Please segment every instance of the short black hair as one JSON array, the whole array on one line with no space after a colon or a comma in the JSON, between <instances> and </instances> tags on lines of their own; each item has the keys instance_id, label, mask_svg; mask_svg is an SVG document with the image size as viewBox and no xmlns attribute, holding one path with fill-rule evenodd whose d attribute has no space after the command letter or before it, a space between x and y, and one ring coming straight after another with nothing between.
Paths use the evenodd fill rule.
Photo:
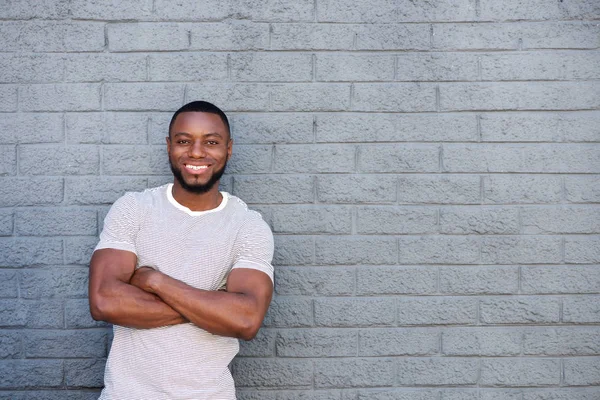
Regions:
<instances>
[{"instance_id":1,"label":"short black hair","mask_svg":"<svg viewBox=\"0 0 600 400\"><path fill-rule=\"evenodd\" d=\"M187 112L202 112L214 114L218 115L226 126L229 137L231 137L230 127L228 119L225 113L219 108L213 104L205 101L193 101L183 106L175 112L171 119L169 126L169 138L171 131L172 127L177 117L180 113Z\"/></svg>"}]
</instances>

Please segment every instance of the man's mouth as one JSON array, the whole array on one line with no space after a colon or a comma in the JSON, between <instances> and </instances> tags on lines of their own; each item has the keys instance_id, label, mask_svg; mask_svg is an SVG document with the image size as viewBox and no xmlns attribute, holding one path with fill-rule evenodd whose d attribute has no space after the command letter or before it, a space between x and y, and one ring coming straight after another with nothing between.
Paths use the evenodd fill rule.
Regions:
<instances>
[{"instance_id":1,"label":"man's mouth","mask_svg":"<svg viewBox=\"0 0 600 400\"><path fill-rule=\"evenodd\" d=\"M201 173L207 170L209 166L207 165L200 165L184 164L185 168L189 171L193 173Z\"/></svg>"}]
</instances>

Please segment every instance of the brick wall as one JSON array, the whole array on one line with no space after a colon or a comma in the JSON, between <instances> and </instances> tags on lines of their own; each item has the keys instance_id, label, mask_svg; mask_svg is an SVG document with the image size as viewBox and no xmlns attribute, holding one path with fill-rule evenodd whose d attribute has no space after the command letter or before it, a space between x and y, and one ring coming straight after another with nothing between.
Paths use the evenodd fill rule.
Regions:
<instances>
[{"instance_id":1,"label":"brick wall","mask_svg":"<svg viewBox=\"0 0 600 400\"><path fill-rule=\"evenodd\" d=\"M204 98L226 109L231 117L236 145L223 187L261 211L276 235L276 295L258 338L244 345L233 366L241 399L246 400L409 400L594 400L600 398L600 10L597 0L467 0L437 1L387 0L237 0L131 0L25 0L0 3L0 399L96 399L111 335L108 327L91 319L87 309L87 263L110 204L126 191L139 191L171 180L163 143L171 113L187 101Z\"/></svg>"}]
</instances>

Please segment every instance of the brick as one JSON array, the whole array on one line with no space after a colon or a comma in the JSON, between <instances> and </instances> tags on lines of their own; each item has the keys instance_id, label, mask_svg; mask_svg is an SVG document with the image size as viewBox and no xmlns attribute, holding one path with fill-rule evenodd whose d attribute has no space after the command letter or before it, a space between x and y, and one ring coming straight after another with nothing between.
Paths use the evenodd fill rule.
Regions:
<instances>
[{"instance_id":1,"label":"brick","mask_svg":"<svg viewBox=\"0 0 600 400\"><path fill-rule=\"evenodd\" d=\"M102 142L107 134L106 121L106 114L98 112L80 112L76 113L67 113L65 126L67 142L71 144L89 144L102 143Z\"/></svg>"},{"instance_id":2,"label":"brick","mask_svg":"<svg viewBox=\"0 0 600 400\"><path fill-rule=\"evenodd\" d=\"M105 108L108 110L113 110L136 111L140 110L163 111L172 111L177 109L182 106L184 89L183 84L171 83L109 83L104 86L104 94Z\"/></svg>"},{"instance_id":3,"label":"brick","mask_svg":"<svg viewBox=\"0 0 600 400\"><path fill-rule=\"evenodd\" d=\"M82 387L97 388L103 386L103 377L106 361L102 359L85 359L81 360L65 360L65 384L70 387Z\"/></svg>"},{"instance_id":4,"label":"brick","mask_svg":"<svg viewBox=\"0 0 600 400\"><path fill-rule=\"evenodd\" d=\"M205 84L189 84L187 87L186 101L207 98L214 104L221 107L224 111L263 111L269 108L269 89L262 84L230 83L217 84L207 83Z\"/></svg>"},{"instance_id":5,"label":"brick","mask_svg":"<svg viewBox=\"0 0 600 400\"><path fill-rule=\"evenodd\" d=\"M21 336L20 332L4 330L5 331L0 331L0 359L12 359L21 358Z\"/></svg>"},{"instance_id":6,"label":"brick","mask_svg":"<svg viewBox=\"0 0 600 400\"><path fill-rule=\"evenodd\" d=\"M516 294L519 289L519 274L518 267L508 266L445 266L440 269L440 278L439 288L440 292L448 294Z\"/></svg>"},{"instance_id":7,"label":"brick","mask_svg":"<svg viewBox=\"0 0 600 400\"><path fill-rule=\"evenodd\" d=\"M596 203L600 202L600 176L565 176L565 190L567 201L574 203Z\"/></svg>"},{"instance_id":8,"label":"brick","mask_svg":"<svg viewBox=\"0 0 600 400\"><path fill-rule=\"evenodd\" d=\"M108 326L108 324L102 321L97 321L93 320L90 314L89 303L89 299L85 298L83 299L70 299L65 302L65 320L66 328L71 329L91 328Z\"/></svg>"},{"instance_id":9,"label":"brick","mask_svg":"<svg viewBox=\"0 0 600 400\"><path fill-rule=\"evenodd\" d=\"M61 357L106 357L106 349L107 331L80 330L70 331L47 330L45 331L30 331L23 337L25 356L29 358L42 357L58 358Z\"/></svg>"},{"instance_id":10,"label":"brick","mask_svg":"<svg viewBox=\"0 0 600 400\"><path fill-rule=\"evenodd\" d=\"M589 385L600 385L600 357L588 357L586 358L573 358L564 360L564 380L565 384L570 386Z\"/></svg>"},{"instance_id":11,"label":"brick","mask_svg":"<svg viewBox=\"0 0 600 400\"><path fill-rule=\"evenodd\" d=\"M352 104L352 110L359 111L408 112L413 112L434 111L436 107L435 92L434 87L428 84L414 83L359 83L354 85L353 99Z\"/></svg>"},{"instance_id":12,"label":"brick","mask_svg":"<svg viewBox=\"0 0 600 400\"><path fill-rule=\"evenodd\" d=\"M156 112L148 114L148 144L158 144L162 145L166 143L166 139L168 136L169 128L169 124L172 117L173 113L169 112L164 112L162 113ZM231 116L228 116L230 124L231 124Z\"/></svg>"},{"instance_id":13,"label":"brick","mask_svg":"<svg viewBox=\"0 0 600 400\"><path fill-rule=\"evenodd\" d=\"M283 330L277 333L276 349L278 357L315 357L319 358L330 357L352 357L357 355L357 335L355 330L341 329L296 329L294 330Z\"/></svg>"},{"instance_id":14,"label":"brick","mask_svg":"<svg viewBox=\"0 0 600 400\"><path fill-rule=\"evenodd\" d=\"M137 54L119 54L103 53L101 54L71 54L65 57L64 62L65 66L64 69L65 81L70 82L111 82L134 81L145 81L147 77L146 56Z\"/></svg>"},{"instance_id":15,"label":"brick","mask_svg":"<svg viewBox=\"0 0 600 400\"><path fill-rule=\"evenodd\" d=\"M233 363L234 379L238 387L261 387L265 388L274 387L291 387L308 386L312 384L313 369L311 360L291 359L258 359L238 358Z\"/></svg>"},{"instance_id":16,"label":"brick","mask_svg":"<svg viewBox=\"0 0 600 400\"><path fill-rule=\"evenodd\" d=\"M62 361L58 360L0 360L0 388L5 389L16 388L55 387L61 386L63 378L63 370Z\"/></svg>"},{"instance_id":17,"label":"brick","mask_svg":"<svg viewBox=\"0 0 600 400\"><path fill-rule=\"evenodd\" d=\"M0 186L0 206L5 207L15 206L34 205L57 204L62 202L63 198L63 180L59 178L54 178L4 177Z\"/></svg>"},{"instance_id":18,"label":"brick","mask_svg":"<svg viewBox=\"0 0 600 400\"><path fill-rule=\"evenodd\" d=\"M147 182L146 178L136 177L101 177L71 178L65 179L65 203L75 205L88 205L109 204L113 203L126 192L131 191L143 191L147 186Z\"/></svg>"},{"instance_id":19,"label":"brick","mask_svg":"<svg viewBox=\"0 0 600 400\"><path fill-rule=\"evenodd\" d=\"M584 295L580 296L573 296L563 299L562 322L567 323L595 323L600 322L600 296L590 295Z\"/></svg>"},{"instance_id":20,"label":"brick","mask_svg":"<svg viewBox=\"0 0 600 400\"><path fill-rule=\"evenodd\" d=\"M598 388L593 387L591 388L563 388L565 389L553 388L549 389L528 391L523 393L523 400L594 400L598 394Z\"/></svg>"},{"instance_id":21,"label":"brick","mask_svg":"<svg viewBox=\"0 0 600 400\"><path fill-rule=\"evenodd\" d=\"M589 82L501 82L499 83L451 83L440 85L440 106L443 111L494 110L567 110L592 109L600 107L600 85Z\"/></svg>"},{"instance_id":22,"label":"brick","mask_svg":"<svg viewBox=\"0 0 600 400\"><path fill-rule=\"evenodd\" d=\"M565 262L570 263L600 263L600 237L595 235L590 237L583 236L581 237L567 237L565 240Z\"/></svg>"},{"instance_id":23,"label":"brick","mask_svg":"<svg viewBox=\"0 0 600 400\"><path fill-rule=\"evenodd\" d=\"M314 240L312 237L302 236L287 236L277 235L274 237L275 243L275 251L273 259L273 265L298 265L313 264L314 258Z\"/></svg>"},{"instance_id":24,"label":"brick","mask_svg":"<svg viewBox=\"0 0 600 400\"><path fill-rule=\"evenodd\" d=\"M463 297L402 297L398 299L398 324L403 325L423 325L470 324L476 323L477 315L477 301L475 298Z\"/></svg>"},{"instance_id":25,"label":"brick","mask_svg":"<svg viewBox=\"0 0 600 400\"><path fill-rule=\"evenodd\" d=\"M135 23L121 23L109 24L107 27L108 47L111 52L144 51L148 51L185 50L189 48L189 28L185 24L162 22L137 22Z\"/></svg>"},{"instance_id":26,"label":"brick","mask_svg":"<svg viewBox=\"0 0 600 400\"><path fill-rule=\"evenodd\" d=\"M168 159L164 146L112 146L103 148L102 170L105 174L116 175L157 175L168 174L170 170Z\"/></svg>"},{"instance_id":27,"label":"brick","mask_svg":"<svg viewBox=\"0 0 600 400\"><path fill-rule=\"evenodd\" d=\"M521 352L522 333L518 330L512 329L482 328L473 327L471 328L453 328L445 329L442 333L442 351L444 355L457 356L489 356L493 357L504 356L519 356Z\"/></svg>"},{"instance_id":28,"label":"brick","mask_svg":"<svg viewBox=\"0 0 600 400\"><path fill-rule=\"evenodd\" d=\"M401 264L470 264L479 262L479 239L471 237L453 237L449 236L445 237L433 236L415 236L413 237L400 237L399 242L399 260Z\"/></svg>"},{"instance_id":29,"label":"brick","mask_svg":"<svg viewBox=\"0 0 600 400\"><path fill-rule=\"evenodd\" d=\"M223 80L227 78L227 54L203 53L178 53L172 54L164 53L162 54L152 54L148 56L149 64L149 79L152 81L208 81Z\"/></svg>"},{"instance_id":30,"label":"brick","mask_svg":"<svg viewBox=\"0 0 600 400\"><path fill-rule=\"evenodd\" d=\"M68 237L64 239L65 251L65 264L88 265L94 248L98 242L98 236L86 237L79 236L77 237Z\"/></svg>"},{"instance_id":31,"label":"brick","mask_svg":"<svg viewBox=\"0 0 600 400\"><path fill-rule=\"evenodd\" d=\"M239 18L247 18L256 21L292 22L299 21L313 22L314 18L314 2L311 0L303 0L292 3L282 0L278 0L265 2L256 0L246 0L239 2L233 2L235 15Z\"/></svg>"},{"instance_id":32,"label":"brick","mask_svg":"<svg viewBox=\"0 0 600 400\"><path fill-rule=\"evenodd\" d=\"M90 22L44 21L39 20L35 21L1 21L0 26L0 36L4 39L0 45L0 51L7 52L16 52L20 51L33 52L67 52L90 51L102 51L105 45L104 34L104 23L96 22Z\"/></svg>"},{"instance_id":33,"label":"brick","mask_svg":"<svg viewBox=\"0 0 600 400\"><path fill-rule=\"evenodd\" d=\"M389 55L357 54L318 54L316 57L316 79L319 81L390 81L394 80L394 58Z\"/></svg>"},{"instance_id":34,"label":"brick","mask_svg":"<svg viewBox=\"0 0 600 400\"><path fill-rule=\"evenodd\" d=\"M460 145L446 144L443 149L443 160L444 170L448 172L517 172L546 173L600 173L600 147L593 144L547 144L543 145L535 144L478 144Z\"/></svg>"},{"instance_id":35,"label":"brick","mask_svg":"<svg viewBox=\"0 0 600 400\"><path fill-rule=\"evenodd\" d=\"M313 311L312 300L304 298L294 298L278 297L276 296L273 300L268 310L264 320L263 325L267 327L283 327L287 328L294 327L305 327L313 325Z\"/></svg>"},{"instance_id":36,"label":"brick","mask_svg":"<svg viewBox=\"0 0 600 400\"><path fill-rule=\"evenodd\" d=\"M352 145L339 145L317 144L315 145L278 145L275 147L274 166L274 172L279 173L333 173L354 172L355 168L355 160L356 148Z\"/></svg>"},{"instance_id":37,"label":"brick","mask_svg":"<svg viewBox=\"0 0 600 400\"><path fill-rule=\"evenodd\" d=\"M404 22L461 21L471 21L476 19L475 4L472 0L457 0L449 2L431 3L415 3L409 0L400 0L398 10L398 20Z\"/></svg>"},{"instance_id":38,"label":"brick","mask_svg":"<svg viewBox=\"0 0 600 400\"><path fill-rule=\"evenodd\" d=\"M380 356L417 356L430 355L439 353L439 331L435 329L407 328L383 328L379 329L365 329L359 331L359 356L379 357Z\"/></svg>"},{"instance_id":39,"label":"brick","mask_svg":"<svg viewBox=\"0 0 600 400\"><path fill-rule=\"evenodd\" d=\"M75 390L66 390L62 388L58 388L54 390L28 391L21 390L15 391L0 391L0 399L5 400L28 400L34 398L40 400L95 400L100 394L99 390L93 391L85 390L81 391Z\"/></svg>"},{"instance_id":40,"label":"brick","mask_svg":"<svg viewBox=\"0 0 600 400\"><path fill-rule=\"evenodd\" d=\"M440 394L438 390L425 389L403 388L389 388L385 389L379 388L374 389L366 389L351 391L346 389L343 393L343 400L425 400L438 400Z\"/></svg>"},{"instance_id":41,"label":"brick","mask_svg":"<svg viewBox=\"0 0 600 400\"><path fill-rule=\"evenodd\" d=\"M2 4L1 12L4 19L22 19L24 20L36 18L42 18L55 19L66 18L69 10L67 1L61 0L22 0L18 2L7 2Z\"/></svg>"},{"instance_id":42,"label":"brick","mask_svg":"<svg viewBox=\"0 0 600 400\"><path fill-rule=\"evenodd\" d=\"M285 233L308 234L320 233L337 234L350 234L352 222L351 209L347 207L341 206L306 205L308 206L279 206L273 208L273 231L276 233Z\"/></svg>"},{"instance_id":43,"label":"brick","mask_svg":"<svg viewBox=\"0 0 600 400\"><path fill-rule=\"evenodd\" d=\"M315 387L320 388L353 387L366 387L389 386L395 382L395 365L393 359L381 358L376 359L353 359L331 360L319 360L315 362L315 373L314 375Z\"/></svg>"},{"instance_id":44,"label":"brick","mask_svg":"<svg viewBox=\"0 0 600 400\"><path fill-rule=\"evenodd\" d=\"M315 314L315 322L317 326L340 327L344 327L365 326L369 327L378 326L389 326L395 324L395 303L393 299L387 298L330 298L326 299L316 299L314 312Z\"/></svg>"},{"instance_id":45,"label":"brick","mask_svg":"<svg viewBox=\"0 0 600 400\"><path fill-rule=\"evenodd\" d=\"M437 230L437 210L432 208L410 207L372 206L363 206L357 208L357 232L360 234L414 234L435 233Z\"/></svg>"},{"instance_id":46,"label":"brick","mask_svg":"<svg viewBox=\"0 0 600 400\"><path fill-rule=\"evenodd\" d=\"M0 62L0 82L7 83L42 83L59 82L63 80L64 74L64 62L63 58L54 54L34 54L30 55L10 54L4 54Z\"/></svg>"},{"instance_id":47,"label":"brick","mask_svg":"<svg viewBox=\"0 0 600 400\"><path fill-rule=\"evenodd\" d=\"M351 2L340 0L323 0L318 4L317 19L320 22L347 22L378 23L390 23L396 21L397 10L397 6L395 2L391 0L376 0L371 3Z\"/></svg>"},{"instance_id":48,"label":"brick","mask_svg":"<svg viewBox=\"0 0 600 400\"><path fill-rule=\"evenodd\" d=\"M394 144L364 145L359 147L358 171L368 173L382 173L395 172L399 173L408 172L437 172L440 170L439 153L439 147L436 145L418 144L420 145Z\"/></svg>"},{"instance_id":49,"label":"brick","mask_svg":"<svg viewBox=\"0 0 600 400\"><path fill-rule=\"evenodd\" d=\"M271 171L272 162L271 158L273 151L272 146L258 145L239 145L235 147L233 155L227 165L227 172L231 174L242 174L267 173Z\"/></svg>"},{"instance_id":50,"label":"brick","mask_svg":"<svg viewBox=\"0 0 600 400\"><path fill-rule=\"evenodd\" d=\"M64 323L63 316L63 307L62 303L47 300L43 301L15 300L4 300L0 302L0 325L3 327L17 328L15 327L40 328L62 328Z\"/></svg>"},{"instance_id":51,"label":"brick","mask_svg":"<svg viewBox=\"0 0 600 400\"><path fill-rule=\"evenodd\" d=\"M92 111L101 109L101 88L100 84L90 83L72 83L68 84L43 84L22 86L20 94L20 106L22 110L27 111Z\"/></svg>"},{"instance_id":52,"label":"brick","mask_svg":"<svg viewBox=\"0 0 600 400\"><path fill-rule=\"evenodd\" d=\"M285 24L271 24L270 44L271 50L349 50L353 49L356 26L341 24L319 24L287 23Z\"/></svg>"},{"instance_id":53,"label":"brick","mask_svg":"<svg viewBox=\"0 0 600 400\"><path fill-rule=\"evenodd\" d=\"M405 386L412 386L425 385L429 386L448 385L474 385L477 381L478 377L479 361L475 359L447 358L405 358L397 360L399 384Z\"/></svg>"},{"instance_id":54,"label":"brick","mask_svg":"<svg viewBox=\"0 0 600 400\"><path fill-rule=\"evenodd\" d=\"M525 359L512 358L508 359L483 359L481 369L480 386L532 387L541 386L559 385L560 380L560 361L555 359Z\"/></svg>"},{"instance_id":55,"label":"brick","mask_svg":"<svg viewBox=\"0 0 600 400\"><path fill-rule=\"evenodd\" d=\"M17 103L18 91L17 86L0 85L0 112L12 112L17 111Z\"/></svg>"},{"instance_id":56,"label":"brick","mask_svg":"<svg viewBox=\"0 0 600 400\"><path fill-rule=\"evenodd\" d=\"M561 251L561 241L559 237L546 236L524 237L499 236L497 237L486 237L482 239L481 259L483 263L488 264L534 263L556 263L560 262L562 258Z\"/></svg>"},{"instance_id":57,"label":"brick","mask_svg":"<svg viewBox=\"0 0 600 400\"><path fill-rule=\"evenodd\" d=\"M505 141L514 142L590 142L597 141L600 137L600 114L596 111L578 111L572 112L554 113L550 112L538 113L516 113L482 114L480 120L482 141L501 142Z\"/></svg>"},{"instance_id":58,"label":"brick","mask_svg":"<svg viewBox=\"0 0 600 400\"><path fill-rule=\"evenodd\" d=\"M397 244L395 238L389 237L324 237L316 241L315 252L315 256L317 264L394 264L397 262Z\"/></svg>"},{"instance_id":59,"label":"brick","mask_svg":"<svg viewBox=\"0 0 600 400\"><path fill-rule=\"evenodd\" d=\"M31 145L20 146L20 173L28 175L89 175L98 173L100 164L98 147L90 145L84 146L51 146Z\"/></svg>"},{"instance_id":60,"label":"brick","mask_svg":"<svg viewBox=\"0 0 600 400\"><path fill-rule=\"evenodd\" d=\"M234 53L230 57L232 80L244 82L307 82L312 80L312 58L310 54L270 53Z\"/></svg>"},{"instance_id":61,"label":"brick","mask_svg":"<svg viewBox=\"0 0 600 400\"><path fill-rule=\"evenodd\" d=\"M350 85L343 83L312 83L310 84L274 84L271 88L271 92L272 110L277 111L343 111L348 109L350 104Z\"/></svg>"},{"instance_id":62,"label":"brick","mask_svg":"<svg viewBox=\"0 0 600 400\"><path fill-rule=\"evenodd\" d=\"M586 80L597 79L600 75L594 66L600 62L600 57L597 52L564 52L554 51L546 53L537 52L533 53L520 53L517 58L515 54L491 54L483 55L481 59L481 75L483 80L499 81L508 80L512 81L519 80Z\"/></svg>"},{"instance_id":63,"label":"brick","mask_svg":"<svg viewBox=\"0 0 600 400\"><path fill-rule=\"evenodd\" d=\"M18 297L18 276L17 272L9 270L0 270L0 298L14 298Z\"/></svg>"},{"instance_id":64,"label":"brick","mask_svg":"<svg viewBox=\"0 0 600 400\"><path fill-rule=\"evenodd\" d=\"M255 337L250 341L240 341L240 350L237 356L248 357L272 357L275 353L275 347L276 331L271 329L262 328Z\"/></svg>"},{"instance_id":65,"label":"brick","mask_svg":"<svg viewBox=\"0 0 600 400\"><path fill-rule=\"evenodd\" d=\"M36 209L18 210L15 216L16 228L16 233L21 236L48 236L83 235L93 235L97 233L97 215L95 210L75 209L46 209Z\"/></svg>"},{"instance_id":66,"label":"brick","mask_svg":"<svg viewBox=\"0 0 600 400\"><path fill-rule=\"evenodd\" d=\"M524 334L524 340L523 353L529 355L546 355L550 356L565 355L571 356L584 355L596 355L600 353L600 342L597 340L599 331L598 327L554 327L550 328L542 328L528 329Z\"/></svg>"},{"instance_id":67,"label":"brick","mask_svg":"<svg viewBox=\"0 0 600 400\"><path fill-rule=\"evenodd\" d=\"M360 203L393 203L396 199L396 178L391 176L361 175L319 175L317 179L317 197L320 202L331 203L347 203L351 204Z\"/></svg>"},{"instance_id":68,"label":"brick","mask_svg":"<svg viewBox=\"0 0 600 400\"><path fill-rule=\"evenodd\" d=\"M154 4L156 18L163 20L173 20L210 21L223 19L231 16L231 3L228 1L219 1L215 0L205 1L201 3L191 0L184 0L174 3L167 0L156 0Z\"/></svg>"},{"instance_id":69,"label":"brick","mask_svg":"<svg viewBox=\"0 0 600 400\"><path fill-rule=\"evenodd\" d=\"M500 4L488 0L481 2L481 18L484 20L523 20L532 19L536 20L571 19L592 19L600 16L600 11L594 1L587 0L574 3L548 3L541 0L531 1L526 3L516 0L505 1Z\"/></svg>"},{"instance_id":70,"label":"brick","mask_svg":"<svg viewBox=\"0 0 600 400\"><path fill-rule=\"evenodd\" d=\"M554 207L532 208L528 207L522 209L522 214L523 234L529 234L580 233L600 233L600 216L599 211L596 207L588 206L584 207Z\"/></svg>"},{"instance_id":71,"label":"brick","mask_svg":"<svg viewBox=\"0 0 600 400\"><path fill-rule=\"evenodd\" d=\"M238 390L236 394L240 400L303 400L307 399L322 400L339 400L340 396L340 390L285 390L281 391L265 390Z\"/></svg>"},{"instance_id":72,"label":"brick","mask_svg":"<svg viewBox=\"0 0 600 400\"><path fill-rule=\"evenodd\" d=\"M403 204L479 204L481 201L480 184L480 180L478 176L470 176L448 175L444 176L436 175L407 175L399 178L398 195L398 201Z\"/></svg>"},{"instance_id":73,"label":"brick","mask_svg":"<svg viewBox=\"0 0 600 400\"><path fill-rule=\"evenodd\" d=\"M313 191L314 179L310 176L292 176L235 176L233 194L239 197L248 203L273 203L277 204L300 203L313 203Z\"/></svg>"},{"instance_id":74,"label":"brick","mask_svg":"<svg viewBox=\"0 0 600 400\"><path fill-rule=\"evenodd\" d=\"M334 113L330 114L320 114L316 117L317 127L316 138L318 142L363 142L367 140L371 142L439 142L456 141L467 142L475 140L477 124L475 116L466 114L416 114L412 115L396 114L347 114Z\"/></svg>"},{"instance_id":75,"label":"brick","mask_svg":"<svg viewBox=\"0 0 600 400\"><path fill-rule=\"evenodd\" d=\"M519 211L515 208L487 207L445 207L440 209L440 232L444 234L520 234L519 219Z\"/></svg>"},{"instance_id":76,"label":"brick","mask_svg":"<svg viewBox=\"0 0 600 400\"><path fill-rule=\"evenodd\" d=\"M103 20L131 20L144 19L152 17L152 0L136 0L124 3L105 0L91 2L84 0L70 0L69 5L69 12L72 18L80 19Z\"/></svg>"},{"instance_id":77,"label":"brick","mask_svg":"<svg viewBox=\"0 0 600 400\"><path fill-rule=\"evenodd\" d=\"M0 236L11 236L13 233L14 220L13 215L13 210L0 210Z\"/></svg>"},{"instance_id":78,"label":"brick","mask_svg":"<svg viewBox=\"0 0 600 400\"><path fill-rule=\"evenodd\" d=\"M6 144L29 143L54 143L63 141L64 137L63 130L63 116L59 114L29 113L20 113L16 114L0 114L0 143Z\"/></svg>"},{"instance_id":79,"label":"brick","mask_svg":"<svg viewBox=\"0 0 600 400\"><path fill-rule=\"evenodd\" d=\"M561 201L561 180L559 176L545 175L489 175L483 177L483 197L484 203L491 204L534 204L555 203Z\"/></svg>"},{"instance_id":80,"label":"brick","mask_svg":"<svg viewBox=\"0 0 600 400\"><path fill-rule=\"evenodd\" d=\"M12 145L0 145L0 176L12 176L16 175L17 169L17 151L16 146Z\"/></svg>"},{"instance_id":81,"label":"brick","mask_svg":"<svg viewBox=\"0 0 600 400\"><path fill-rule=\"evenodd\" d=\"M340 268L331 268L321 267L311 268L307 267L291 268L281 267L277 269L277 278L275 288L275 292L280 295L336 296L345 295L353 295L354 281L354 269Z\"/></svg>"},{"instance_id":82,"label":"brick","mask_svg":"<svg viewBox=\"0 0 600 400\"><path fill-rule=\"evenodd\" d=\"M430 24L364 24L356 27L356 50L419 50L427 50L431 48L430 35Z\"/></svg>"},{"instance_id":83,"label":"brick","mask_svg":"<svg viewBox=\"0 0 600 400\"><path fill-rule=\"evenodd\" d=\"M357 276L356 291L357 295L421 294L432 294L437 292L437 269L422 266L416 267L402 267L398 266L388 267L369 267L361 266L357 271Z\"/></svg>"},{"instance_id":84,"label":"brick","mask_svg":"<svg viewBox=\"0 0 600 400\"><path fill-rule=\"evenodd\" d=\"M284 143L288 144L297 143L308 143L313 141L313 118L311 115L295 114L281 114L234 114L229 118L232 129L232 134L235 144L253 144Z\"/></svg>"},{"instance_id":85,"label":"brick","mask_svg":"<svg viewBox=\"0 0 600 400\"><path fill-rule=\"evenodd\" d=\"M559 313L560 303L559 299L548 297L522 296L505 298L497 297L489 297L481 299L480 310L480 318L483 323L490 324L515 324L538 323L554 323L559 322Z\"/></svg>"},{"instance_id":86,"label":"brick","mask_svg":"<svg viewBox=\"0 0 600 400\"><path fill-rule=\"evenodd\" d=\"M61 239L51 238L47 239L33 238L12 238L0 238L0 267L17 267L37 265L60 264L63 260L63 247Z\"/></svg>"},{"instance_id":87,"label":"brick","mask_svg":"<svg viewBox=\"0 0 600 400\"><path fill-rule=\"evenodd\" d=\"M36 269L32 270L25 270L21 272L20 283L20 297L30 299L54 298L87 297L88 271L88 267L80 268L68 268L64 267L47 270Z\"/></svg>"},{"instance_id":88,"label":"brick","mask_svg":"<svg viewBox=\"0 0 600 400\"><path fill-rule=\"evenodd\" d=\"M220 51L237 50L263 50L268 49L269 43L269 24L246 21L234 20L229 20L228 22L218 23L211 23L197 24L192 26L190 32L190 49L195 50L216 50Z\"/></svg>"},{"instance_id":89,"label":"brick","mask_svg":"<svg viewBox=\"0 0 600 400\"><path fill-rule=\"evenodd\" d=\"M118 113L103 113L103 122L106 128L102 135L101 139L102 143L111 144L145 144L147 141L147 128L149 117L147 114L139 113L133 113L122 112Z\"/></svg>"},{"instance_id":90,"label":"brick","mask_svg":"<svg viewBox=\"0 0 600 400\"><path fill-rule=\"evenodd\" d=\"M521 267L521 289L523 293L540 294L567 293L596 293L600 292L600 268L597 266L525 266Z\"/></svg>"},{"instance_id":91,"label":"brick","mask_svg":"<svg viewBox=\"0 0 600 400\"><path fill-rule=\"evenodd\" d=\"M489 50L546 49L595 49L598 45L598 25L590 22L569 21L529 22L457 24L433 24L433 48L443 50Z\"/></svg>"},{"instance_id":92,"label":"brick","mask_svg":"<svg viewBox=\"0 0 600 400\"><path fill-rule=\"evenodd\" d=\"M403 81L467 81L478 80L478 56L474 54L464 53L406 53L397 56L397 76L396 80Z\"/></svg>"}]
</instances>

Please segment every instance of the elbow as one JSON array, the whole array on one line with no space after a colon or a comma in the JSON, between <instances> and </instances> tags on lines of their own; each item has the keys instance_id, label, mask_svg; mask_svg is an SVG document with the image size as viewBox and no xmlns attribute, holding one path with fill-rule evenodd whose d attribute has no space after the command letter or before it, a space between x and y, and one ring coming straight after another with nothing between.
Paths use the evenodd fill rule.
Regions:
<instances>
[{"instance_id":1,"label":"elbow","mask_svg":"<svg viewBox=\"0 0 600 400\"><path fill-rule=\"evenodd\" d=\"M255 338L261 326L261 321L251 320L247 320L240 328L238 332L238 338L247 341L249 341Z\"/></svg>"},{"instance_id":2,"label":"elbow","mask_svg":"<svg viewBox=\"0 0 600 400\"><path fill-rule=\"evenodd\" d=\"M90 297L89 306L90 304L90 313L92 317L95 321L108 321L109 317L109 309L108 302L104 300L96 298Z\"/></svg>"}]
</instances>

